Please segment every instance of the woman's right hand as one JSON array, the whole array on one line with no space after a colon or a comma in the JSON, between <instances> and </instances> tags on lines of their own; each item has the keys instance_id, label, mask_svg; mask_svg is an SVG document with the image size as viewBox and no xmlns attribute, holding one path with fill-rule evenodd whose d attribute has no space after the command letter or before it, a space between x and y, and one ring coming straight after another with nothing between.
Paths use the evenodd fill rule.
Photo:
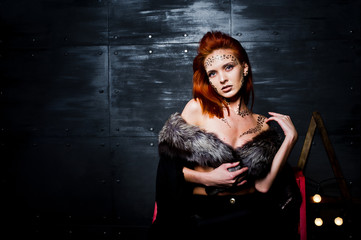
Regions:
<instances>
[{"instance_id":1,"label":"woman's right hand","mask_svg":"<svg viewBox=\"0 0 361 240\"><path fill-rule=\"evenodd\" d=\"M205 179L204 185L208 186L223 187L229 187L233 186L236 181L238 186L242 185L247 182L244 178L246 178L243 176L238 179L236 178L240 175L246 172L249 169L246 167L244 167L238 170L231 172L227 169L235 167L239 165L239 162L235 162L233 163L225 163L209 172L205 173L208 175Z\"/></svg>"}]
</instances>

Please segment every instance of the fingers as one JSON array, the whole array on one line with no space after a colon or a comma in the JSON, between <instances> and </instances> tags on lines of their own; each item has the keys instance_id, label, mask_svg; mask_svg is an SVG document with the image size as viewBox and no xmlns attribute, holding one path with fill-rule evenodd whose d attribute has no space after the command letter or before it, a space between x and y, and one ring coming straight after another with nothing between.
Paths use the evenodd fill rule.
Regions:
<instances>
[{"instance_id":1,"label":"fingers","mask_svg":"<svg viewBox=\"0 0 361 240\"><path fill-rule=\"evenodd\" d=\"M276 121L281 127L285 127L286 125L291 126L293 126L292 120L291 120L290 116L277 113L269 112L270 115L272 115L272 117L269 117L266 121L266 123L270 121Z\"/></svg>"},{"instance_id":2,"label":"fingers","mask_svg":"<svg viewBox=\"0 0 361 240\"><path fill-rule=\"evenodd\" d=\"M244 167L238 170L233 172L233 173L235 177L247 171L248 169L248 167Z\"/></svg>"},{"instance_id":3,"label":"fingers","mask_svg":"<svg viewBox=\"0 0 361 240\"><path fill-rule=\"evenodd\" d=\"M245 167L232 173L231 177L237 185L242 182L247 180L244 180L244 177L245 179L247 175L245 173L248 169L249 168Z\"/></svg>"},{"instance_id":4,"label":"fingers","mask_svg":"<svg viewBox=\"0 0 361 240\"><path fill-rule=\"evenodd\" d=\"M273 112L270 112L268 113L272 116L265 121L267 122L272 121L276 121L280 126L282 128L285 135L286 136L293 142L297 139L297 132L294 126L290 117L290 116L277 113Z\"/></svg>"},{"instance_id":5,"label":"fingers","mask_svg":"<svg viewBox=\"0 0 361 240\"><path fill-rule=\"evenodd\" d=\"M246 183L247 181L248 180L245 180L241 181L241 182L236 185L239 186L240 186Z\"/></svg>"},{"instance_id":6,"label":"fingers","mask_svg":"<svg viewBox=\"0 0 361 240\"><path fill-rule=\"evenodd\" d=\"M267 119L266 118L266 122L272 121L273 120L277 121L279 120L283 120L287 121L290 120L290 116L277 113L273 112L269 112L269 114L273 117L271 117Z\"/></svg>"},{"instance_id":7,"label":"fingers","mask_svg":"<svg viewBox=\"0 0 361 240\"><path fill-rule=\"evenodd\" d=\"M240 162L234 162L230 163L226 163L222 164L223 167L227 169L230 168L238 166Z\"/></svg>"}]
</instances>

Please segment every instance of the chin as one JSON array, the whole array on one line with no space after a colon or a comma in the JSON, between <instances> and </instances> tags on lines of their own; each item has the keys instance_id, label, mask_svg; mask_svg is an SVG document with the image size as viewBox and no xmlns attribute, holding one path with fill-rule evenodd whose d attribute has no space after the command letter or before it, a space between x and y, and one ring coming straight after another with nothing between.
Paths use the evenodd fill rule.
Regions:
<instances>
[{"instance_id":1,"label":"chin","mask_svg":"<svg viewBox=\"0 0 361 240\"><path fill-rule=\"evenodd\" d=\"M236 96L236 93L232 91L221 95L223 97L228 99L232 98Z\"/></svg>"}]
</instances>

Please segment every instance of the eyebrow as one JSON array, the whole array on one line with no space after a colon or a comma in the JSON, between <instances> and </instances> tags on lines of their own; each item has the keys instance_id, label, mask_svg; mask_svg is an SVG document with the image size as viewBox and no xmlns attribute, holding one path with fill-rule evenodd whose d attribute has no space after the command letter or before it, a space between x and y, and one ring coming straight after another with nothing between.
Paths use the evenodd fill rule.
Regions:
<instances>
[{"instance_id":1,"label":"eyebrow","mask_svg":"<svg viewBox=\"0 0 361 240\"><path fill-rule=\"evenodd\" d=\"M223 65L222 64L222 68L224 68L231 63L237 64L237 62L233 60L230 60L230 61L226 63ZM207 73L209 73L217 70L212 69L210 70L208 70Z\"/></svg>"}]
</instances>

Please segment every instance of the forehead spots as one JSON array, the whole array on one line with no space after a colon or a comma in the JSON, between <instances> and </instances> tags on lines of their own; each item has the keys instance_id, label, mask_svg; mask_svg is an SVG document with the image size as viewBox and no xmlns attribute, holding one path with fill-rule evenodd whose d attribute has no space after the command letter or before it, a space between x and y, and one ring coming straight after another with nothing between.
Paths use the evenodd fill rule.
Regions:
<instances>
[{"instance_id":1,"label":"forehead spots","mask_svg":"<svg viewBox=\"0 0 361 240\"><path fill-rule=\"evenodd\" d=\"M219 55L214 55L210 57L205 60L205 65L204 63L205 68L210 67L212 66L215 61L217 61L230 60L235 62L238 63L236 57L230 54L223 54Z\"/></svg>"}]
</instances>

